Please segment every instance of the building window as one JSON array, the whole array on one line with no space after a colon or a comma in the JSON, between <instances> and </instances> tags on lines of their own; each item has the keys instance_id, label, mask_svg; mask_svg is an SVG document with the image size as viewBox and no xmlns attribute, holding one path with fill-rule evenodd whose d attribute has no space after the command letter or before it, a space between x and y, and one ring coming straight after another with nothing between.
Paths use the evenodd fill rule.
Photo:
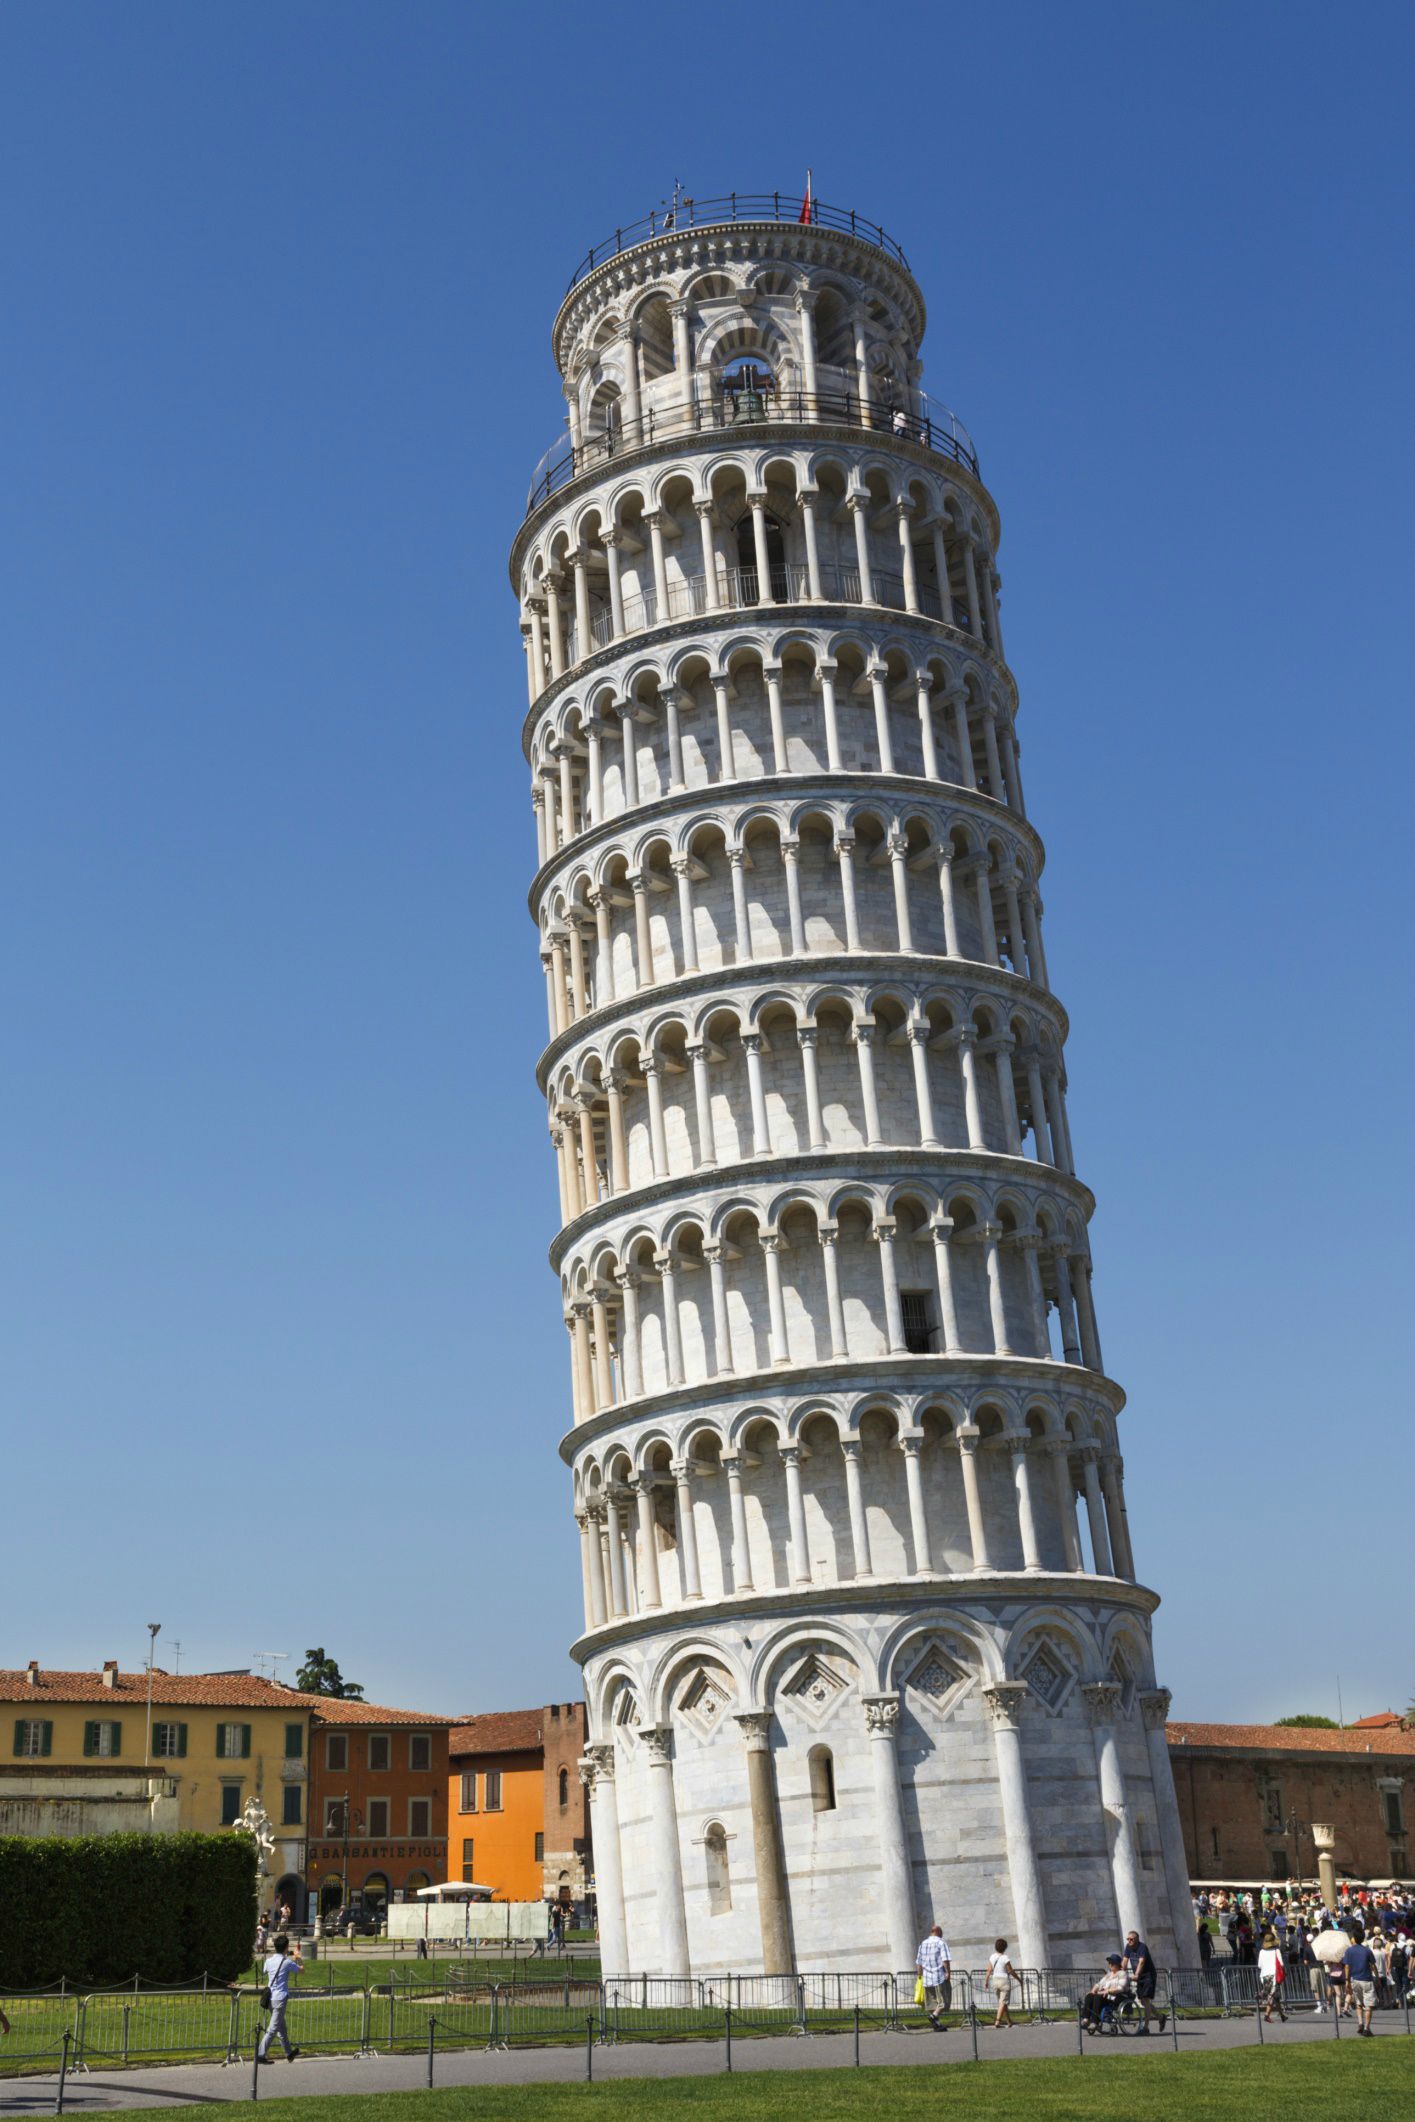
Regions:
<instances>
[{"instance_id":1,"label":"building window","mask_svg":"<svg viewBox=\"0 0 1415 2122\"><path fill-rule=\"evenodd\" d=\"M715 1916L732 1911L732 1900L726 1831L720 1823L713 1823L707 1830L704 1840L705 1867L710 1915Z\"/></svg>"},{"instance_id":2,"label":"building window","mask_svg":"<svg viewBox=\"0 0 1415 2122\"><path fill-rule=\"evenodd\" d=\"M216 1751L219 1758L232 1759L249 1757L251 1752L252 1727L248 1724L232 1723L223 1723L217 1726L217 1744Z\"/></svg>"},{"instance_id":3,"label":"building window","mask_svg":"<svg viewBox=\"0 0 1415 2122\"><path fill-rule=\"evenodd\" d=\"M85 1723L84 1734L84 1752L86 1756L94 1756L106 1758L117 1757L121 1751L121 1725L116 1722L94 1721Z\"/></svg>"},{"instance_id":4,"label":"building window","mask_svg":"<svg viewBox=\"0 0 1415 2122\"><path fill-rule=\"evenodd\" d=\"M1264 1786L1262 1795L1264 1828L1269 1833L1281 1833L1283 1826L1283 1812L1281 1786L1275 1782L1270 1782Z\"/></svg>"},{"instance_id":5,"label":"building window","mask_svg":"<svg viewBox=\"0 0 1415 2122\"><path fill-rule=\"evenodd\" d=\"M932 1296L929 1292L917 1290L900 1290L902 1319L906 1351L912 1353L927 1353L933 1350L935 1333Z\"/></svg>"},{"instance_id":6,"label":"building window","mask_svg":"<svg viewBox=\"0 0 1415 2122\"><path fill-rule=\"evenodd\" d=\"M300 1785L289 1785L284 1787L282 1795L282 1824L286 1826L300 1825L302 1817L302 1797Z\"/></svg>"},{"instance_id":7,"label":"building window","mask_svg":"<svg viewBox=\"0 0 1415 2122\"><path fill-rule=\"evenodd\" d=\"M1287 1851L1283 1849L1269 1849L1269 1877L1275 1880L1286 1879L1289 1872Z\"/></svg>"},{"instance_id":8,"label":"building window","mask_svg":"<svg viewBox=\"0 0 1415 2122\"><path fill-rule=\"evenodd\" d=\"M326 1738L326 1766L331 1771L346 1772L348 1764L348 1735L331 1733Z\"/></svg>"},{"instance_id":9,"label":"building window","mask_svg":"<svg viewBox=\"0 0 1415 2122\"><path fill-rule=\"evenodd\" d=\"M14 1752L19 1757L38 1757L50 1753L52 1745L52 1723L48 1720L18 1719L15 1726Z\"/></svg>"},{"instance_id":10,"label":"building window","mask_svg":"<svg viewBox=\"0 0 1415 2122\"><path fill-rule=\"evenodd\" d=\"M544 1845L544 1832L536 1832L534 1836L534 1862L538 1864L543 1863L545 1854Z\"/></svg>"},{"instance_id":11,"label":"building window","mask_svg":"<svg viewBox=\"0 0 1415 2122\"><path fill-rule=\"evenodd\" d=\"M1390 1837L1401 1837L1404 1832L1402 1801L1402 1794L1400 1790L1387 1788L1382 1791L1383 1806L1386 1832Z\"/></svg>"},{"instance_id":12,"label":"building window","mask_svg":"<svg viewBox=\"0 0 1415 2122\"><path fill-rule=\"evenodd\" d=\"M466 1883L474 1883L474 1838L467 1837L462 1839L462 1858L461 1862L462 1880Z\"/></svg>"},{"instance_id":13,"label":"building window","mask_svg":"<svg viewBox=\"0 0 1415 2122\"><path fill-rule=\"evenodd\" d=\"M371 1773L386 1773L390 1766L390 1739L388 1734L370 1734L368 1742L368 1765Z\"/></svg>"},{"instance_id":14,"label":"building window","mask_svg":"<svg viewBox=\"0 0 1415 2122\"><path fill-rule=\"evenodd\" d=\"M558 1781L558 1799L559 1805L562 1810L567 1808L569 1800L569 1773L567 1768L560 1767Z\"/></svg>"},{"instance_id":15,"label":"building window","mask_svg":"<svg viewBox=\"0 0 1415 2122\"><path fill-rule=\"evenodd\" d=\"M475 1771L463 1772L460 1778L460 1810L465 1813L475 1812L477 1808L477 1776Z\"/></svg>"},{"instance_id":16,"label":"building window","mask_svg":"<svg viewBox=\"0 0 1415 2122\"><path fill-rule=\"evenodd\" d=\"M813 1811L820 1812L836 1809L836 1794L832 1752L825 1745L811 1748L808 1760Z\"/></svg>"},{"instance_id":17,"label":"building window","mask_svg":"<svg viewBox=\"0 0 1415 2122\"><path fill-rule=\"evenodd\" d=\"M344 1836L346 1832L347 1802L344 1797L325 1799L325 1818L324 1833L328 1836Z\"/></svg>"},{"instance_id":18,"label":"building window","mask_svg":"<svg viewBox=\"0 0 1415 2122\"><path fill-rule=\"evenodd\" d=\"M431 1766L431 1743L430 1736L426 1734L412 1734L409 1743L409 1759L411 1772L429 1773Z\"/></svg>"},{"instance_id":19,"label":"building window","mask_svg":"<svg viewBox=\"0 0 1415 2122\"><path fill-rule=\"evenodd\" d=\"M1408 1877L1408 1851L1404 1848L1392 1848L1390 1854L1390 1867L1393 1875L1403 1880Z\"/></svg>"},{"instance_id":20,"label":"building window","mask_svg":"<svg viewBox=\"0 0 1415 2122\"><path fill-rule=\"evenodd\" d=\"M284 1755L286 1759L302 1759L304 1748L304 1726L298 1723L291 1723L285 1725Z\"/></svg>"},{"instance_id":21,"label":"building window","mask_svg":"<svg viewBox=\"0 0 1415 2122\"><path fill-rule=\"evenodd\" d=\"M370 1838L379 1839L386 1838L390 1832L389 1823L389 1801L385 1798L370 1798L368 1806L367 1831Z\"/></svg>"},{"instance_id":22,"label":"building window","mask_svg":"<svg viewBox=\"0 0 1415 2122\"><path fill-rule=\"evenodd\" d=\"M152 1752L158 1758L183 1758L187 1752L187 1727L186 1723L160 1722L154 1724L152 1730Z\"/></svg>"},{"instance_id":23,"label":"building window","mask_svg":"<svg viewBox=\"0 0 1415 2122\"><path fill-rule=\"evenodd\" d=\"M502 1795L501 1791L502 1779L501 1771L497 1769L488 1769L485 1773L485 1806L488 1811L500 1810L502 1805Z\"/></svg>"},{"instance_id":24,"label":"building window","mask_svg":"<svg viewBox=\"0 0 1415 2122\"><path fill-rule=\"evenodd\" d=\"M409 1835L415 1838L431 1836L431 1800L427 1798L415 1798L410 1801L409 1810Z\"/></svg>"},{"instance_id":25,"label":"building window","mask_svg":"<svg viewBox=\"0 0 1415 2122\"><path fill-rule=\"evenodd\" d=\"M232 1826L240 1818L241 1806L241 1784L232 1782L223 1782L221 1786L221 1825Z\"/></svg>"}]
</instances>

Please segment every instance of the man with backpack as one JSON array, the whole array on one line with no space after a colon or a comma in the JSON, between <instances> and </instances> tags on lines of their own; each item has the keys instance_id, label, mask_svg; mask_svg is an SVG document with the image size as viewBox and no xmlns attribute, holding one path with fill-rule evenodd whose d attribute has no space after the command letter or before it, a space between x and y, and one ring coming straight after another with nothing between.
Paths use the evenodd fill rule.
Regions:
<instances>
[{"instance_id":1,"label":"man with backpack","mask_svg":"<svg viewBox=\"0 0 1415 2122\"><path fill-rule=\"evenodd\" d=\"M300 2050L291 2044L286 2024L290 1984L305 1970L297 1948L292 1956L289 1950L290 1942L287 1933L282 1932L274 1939L274 1949L262 1964L266 1983L259 2001L270 2014L269 2022L256 2050L256 2063L267 2063L270 2059L268 2052L277 2034L282 2043L288 2060L294 2061Z\"/></svg>"}]
</instances>

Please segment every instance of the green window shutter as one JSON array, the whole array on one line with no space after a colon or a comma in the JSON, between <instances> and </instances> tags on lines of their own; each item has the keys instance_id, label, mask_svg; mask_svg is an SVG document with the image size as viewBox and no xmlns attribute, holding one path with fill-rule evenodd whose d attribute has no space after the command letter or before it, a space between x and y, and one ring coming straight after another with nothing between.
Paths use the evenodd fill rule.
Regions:
<instances>
[{"instance_id":1,"label":"green window shutter","mask_svg":"<svg viewBox=\"0 0 1415 2122\"><path fill-rule=\"evenodd\" d=\"M14 1729L14 1752L16 1756L22 1756L25 1751L26 1720L17 1718Z\"/></svg>"},{"instance_id":2,"label":"green window shutter","mask_svg":"<svg viewBox=\"0 0 1415 2122\"><path fill-rule=\"evenodd\" d=\"M52 1742L53 1726L51 1721L43 1720L41 1727L41 1755L50 1756L52 1749Z\"/></svg>"},{"instance_id":3,"label":"green window shutter","mask_svg":"<svg viewBox=\"0 0 1415 2122\"><path fill-rule=\"evenodd\" d=\"M85 1721L84 1727L83 1750L85 1756L97 1755L99 1743L99 1727L97 1723L92 1721Z\"/></svg>"},{"instance_id":4,"label":"green window shutter","mask_svg":"<svg viewBox=\"0 0 1415 2122\"><path fill-rule=\"evenodd\" d=\"M288 1760L301 1758L303 1754L303 1727L296 1722L285 1726L285 1756Z\"/></svg>"},{"instance_id":5,"label":"green window shutter","mask_svg":"<svg viewBox=\"0 0 1415 2122\"><path fill-rule=\"evenodd\" d=\"M111 1749L113 1756L118 1757L121 1753L121 1745L122 1725L120 1721L114 1721L111 1727L112 1736Z\"/></svg>"},{"instance_id":6,"label":"green window shutter","mask_svg":"<svg viewBox=\"0 0 1415 2122\"><path fill-rule=\"evenodd\" d=\"M184 1758L187 1754L188 1728L186 1723L178 1723L176 1727L177 1737L177 1755Z\"/></svg>"},{"instance_id":7,"label":"green window shutter","mask_svg":"<svg viewBox=\"0 0 1415 2122\"><path fill-rule=\"evenodd\" d=\"M252 1737L253 1727L249 1724L243 1724L240 1728L241 1741L240 1752L242 1758L249 1758L252 1750Z\"/></svg>"}]
</instances>

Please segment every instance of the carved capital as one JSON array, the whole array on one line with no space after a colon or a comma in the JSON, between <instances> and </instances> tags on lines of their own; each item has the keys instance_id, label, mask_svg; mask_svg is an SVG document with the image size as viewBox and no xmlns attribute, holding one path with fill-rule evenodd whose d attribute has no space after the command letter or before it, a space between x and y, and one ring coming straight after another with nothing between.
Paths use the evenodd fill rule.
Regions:
<instances>
[{"instance_id":1,"label":"carved capital","mask_svg":"<svg viewBox=\"0 0 1415 2122\"><path fill-rule=\"evenodd\" d=\"M667 1767L672 1763L672 1726L666 1725L640 1727L638 1735L652 1765Z\"/></svg>"},{"instance_id":2,"label":"carved capital","mask_svg":"<svg viewBox=\"0 0 1415 2122\"><path fill-rule=\"evenodd\" d=\"M1025 1681L1004 1681L982 1689L982 1696L994 1730L1019 1730L1021 1713L1029 1691Z\"/></svg>"},{"instance_id":3,"label":"carved capital","mask_svg":"<svg viewBox=\"0 0 1415 2122\"><path fill-rule=\"evenodd\" d=\"M771 1712L752 1711L735 1713L735 1719L742 1731L748 1753L769 1751Z\"/></svg>"},{"instance_id":4,"label":"carved capital","mask_svg":"<svg viewBox=\"0 0 1415 2122\"><path fill-rule=\"evenodd\" d=\"M1113 1724L1121 1708L1123 1690L1118 1682L1092 1682L1083 1684L1079 1690L1086 1703L1089 1716L1093 1726L1104 1727Z\"/></svg>"},{"instance_id":5,"label":"carved capital","mask_svg":"<svg viewBox=\"0 0 1415 2122\"><path fill-rule=\"evenodd\" d=\"M597 1783L614 1781L616 1763L614 1746L610 1744L599 1743L587 1746L578 1763L580 1781L592 1792Z\"/></svg>"},{"instance_id":6,"label":"carved capital","mask_svg":"<svg viewBox=\"0 0 1415 2122\"><path fill-rule=\"evenodd\" d=\"M862 1704L867 1731L871 1738L881 1737L892 1739L897 1735L900 1713L900 1702L897 1694L865 1697Z\"/></svg>"},{"instance_id":7,"label":"carved capital","mask_svg":"<svg viewBox=\"0 0 1415 2122\"><path fill-rule=\"evenodd\" d=\"M1139 1702L1146 1731L1163 1730L1167 1722L1172 1699L1171 1691L1166 1688L1159 1687L1140 1692Z\"/></svg>"}]
</instances>

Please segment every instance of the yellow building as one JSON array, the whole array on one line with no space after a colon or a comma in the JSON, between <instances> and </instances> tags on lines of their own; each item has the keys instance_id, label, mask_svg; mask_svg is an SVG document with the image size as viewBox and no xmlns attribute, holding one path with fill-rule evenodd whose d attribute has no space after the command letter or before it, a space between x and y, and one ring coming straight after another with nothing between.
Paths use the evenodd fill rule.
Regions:
<instances>
[{"instance_id":1,"label":"yellow building","mask_svg":"<svg viewBox=\"0 0 1415 2122\"><path fill-rule=\"evenodd\" d=\"M42 1671L35 1660L24 1671L0 1671L0 1833L90 1833L141 1825L152 1830L212 1831L233 1825L250 1795L262 1800L277 1840L270 1875L276 1897L302 1914L311 1720L320 1700L245 1672L173 1675L159 1669L122 1672L113 1660L94 1673Z\"/></svg>"}]
</instances>

